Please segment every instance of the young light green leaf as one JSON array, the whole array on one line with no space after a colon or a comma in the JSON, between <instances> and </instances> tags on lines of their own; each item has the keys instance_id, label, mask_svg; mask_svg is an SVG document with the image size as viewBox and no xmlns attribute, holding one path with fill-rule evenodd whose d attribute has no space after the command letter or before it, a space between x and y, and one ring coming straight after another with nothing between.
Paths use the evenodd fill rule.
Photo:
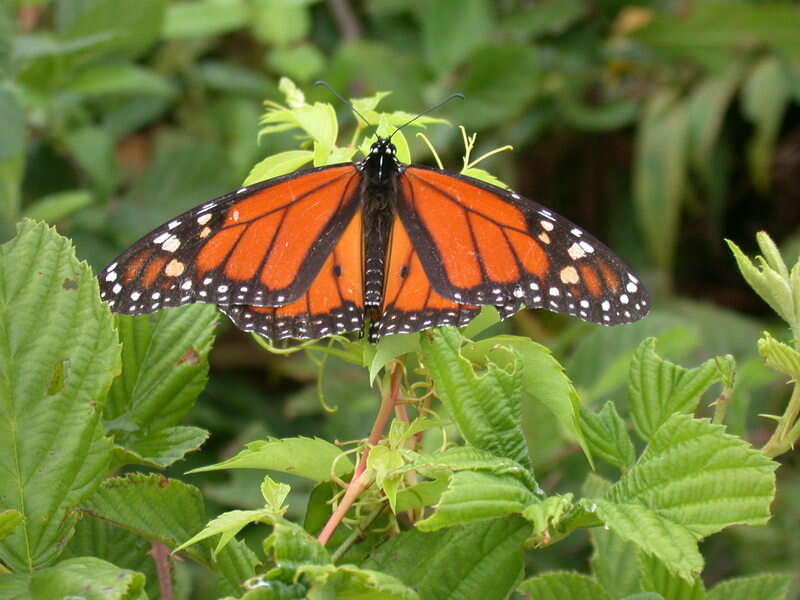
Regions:
<instances>
[{"instance_id":1,"label":"young light green leaf","mask_svg":"<svg viewBox=\"0 0 800 600\"><path fill-rule=\"evenodd\" d=\"M251 523L262 523L269 522L274 515L273 511L269 509L258 509L256 510L237 510L225 512L210 521L204 529L176 547L173 552L179 552L192 545L216 535L220 536L214 552L215 556L221 550L247 525Z\"/></svg>"},{"instance_id":2,"label":"young light green leaf","mask_svg":"<svg viewBox=\"0 0 800 600\"><path fill-rule=\"evenodd\" d=\"M386 336L381 338L375 347L374 352L369 361L365 361L365 367L368 363L369 369L369 382L373 383L381 370L392 361L396 358L407 353L416 352L419 350L419 336L415 335L399 334Z\"/></svg>"},{"instance_id":3,"label":"young light green leaf","mask_svg":"<svg viewBox=\"0 0 800 600\"><path fill-rule=\"evenodd\" d=\"M742 107L744 115L754 124L756 130L748 149L748 156L752 177L756 187L765 192L770 184L771 163L776 139L786 110L789 104L791 92L787 79L787 75L779 57L768 55L756 64L745 83L742 95Z\"/></svg>"},{"instance_id":4,"label":"young light green leaf","mask_svg":"<svg viewBox=\"0 0 800 600\"><path fill-rule=\"evenodd\" d=\"M655 556L668 565L671 570L689 581L703 569L703 558L697 547L696 535L685 527L653 510L640 504L620 503L603 499L583 500L584 508L596 514L612 532L636 545L644 552Z\"/></svg>"},{"instance_id":5,"label":"young light green leaf","mask_svg":"<svg viewBox=\"0 0 800 600\"><path fill-rule=\"evenodd\" d=\"M634 176L634 198L637 215L650 255L661 268L668 271L672 263L677 237L677 230L687 177L688 147L688 111L686 103L677 99L671 92L661 92L651 96L639 125Z\"/></svg>"},{"instance_id":6,"label":"young light green leaf","mask_svg":"<svg viewBox=\"0 0 800 600\"><path fill-rule=\"evenodd\" d=\"M266 508L277 514L282 514L286 509L283 504L291 490L289 485L276 482L267 475L262 482L261 487L261 492L266 504Z\"/></svg>"},{"instance_id":7,"label":"young light green leaf","mask_svg":"<svg viewBox=\"0 0 800 600\"><path fill-rule=\"evenodd\" d=\"M336 566L332 565L302 565L297 567L297 573L311 580L311 588L308 593L308 598L356 598L366 600L419 600L419 595L412 589L406 586L397 578L378 571L360 568L353 565Z\"/></svg>"},{"instance_id":8,"label":"young light green leaf","mask_svg":"<svg viewBox=\"0 0 800 600\"><path fill-rule=\"evenodd\" d=\"M435 532L405 531L376 548L362 566L366 568L378 570L396 577L416 589L422 598L435 598L439 600L502 600L507 598L519 578L523 565L523 543L532 528L522 517L513 516L460 527L443 529Z\"/></svg>"},{"instance_id":9,"label":"young light green leaf","mask_svg":"<svg viewBox=\"0 0 800 600\"><path fill-rule=\"evenodd\" d=\"M794 380L800 380L800 353L790 346L775 339L769 332L765 331L762 337L758 341L758 352L765 361L767 365L776 370L789 376Z\"/></svg>"},{"instance_id":10,"label":"young light green leaf","mask_svg":"<svg viewBox=\"0 0 800 600\"><path fill-rule=\"evenodd\" d=\"M793 577L789 575L770 575L739 577L724 581L715 586L708 594L708 600L749 600L757 598L759 600L786 600Z\"/></svg>"},{"instance_id":11,"label":"young light green leaf","mask_svg":"<svg viewBox=\"0 0 800 600\"><path fill-rule=\"evenodd\" d=\"M340 448L320 438L297 437L280 439L271 438L265 441L256 441L249 443L235 456L225 461L190 471L192 473L238 468L276 470L308 478L317 481L327 481L333 472L339 478L353 471L353 465L349 457L345 456Z\"/></svg>"},{"instance_id":12,"label":"young light green leaf","mask_svg":"<svg viewBox=\"0 0 800 600\"><path fill-rule=\"evenodd\" d=\"M555 416L564 429L578 442L591 462L591 456L580 425L579 414L580 399L574 386L561 365L547 348L527 338L519 336L501 335L464 346L462 352L465 358L479 362L489 360L496 361L499 366L507 368L514 368L515 354L499 351L498 347L511 347L519 358L518 367L521 372L522 382L525 393L548 408ZM522 417L524 426L527 411L523 405Z\"/></svg>"},{"instance_id":13,"label":"young light green leaf","mask_svg":"<svg viewBox=\"0 0 800 600\"><path fill-rule=\"evenodd\" d=\"M461 348L464 340L458 330L450 327L443 327L432 331L430 335L423 336L421 341L422 359L433 380L436 393L453 418L465 440L470 444L499 456L510 458L526 466L531 465L525 439L519 424L522 386L519 359L515 356L512 363L506 369L489 360L484 364L485 372L477 374L471 362L462 355Z\"/></svg>"},{"instance_id":14,"label":"young light green leaf","mask_svg":"<svg viewBox=\"0 0 800 600\"><path fill-rule=\"evenodd\" d=\"M567 598L574 600L613 600L609 595L595 579L583 574L571 572L550 572L528 579L521 583L517 589L518 592L525 595L532 600L560 600Z\"/></svg>"},{"instance_id":15,"label":"young light green leaf","mask_svg":"<svg viewBox=\"0 0 800 600\"><path fill-rule=\"evenodd\" d=\"M706 596L705 588L702 580L698 575L689 580L677 576L670 571L665 564L653 556L640 553L639 558L640 579L642 590L659 594L666 600L705 600Z\"/></svg>"},{"instance_id":16,"label":"young light green leaf","mask_svg":"<svg viewBox=\"0 0 800 600\"><path fill-rule=\"evenodd\" d=\"M100 420L105 398L113 378L119 371L119 346L108 307L100 301L97 283L89 267L76 259L71 243L46 225L27 220L19 224L17 237L0 247L0 430L0 470L6 483L0 491L0 506L21 511L26 521L0 543L0 557L12 570L30 570L51 563L73 531L75 516L69 512L93 491L104 476L111 457L111 442L104 437Z\"/></svg>"},{"instance_id":17,"label":"young light green leaf","mask_svg":"<svg viewBox=\"0 0 800 600\"><path fill-rule=\"evenodd\" d=\"M401 467L404 463L403 453L400 450L383 445L379 445L372 448L368 456L367 463L367 468L373 470L375 474L375 482L383 491L389 501L392 511L396 512L396 499L398 486L402 477L399 473L395 473L387 477L387 474L394 469Z\"/></svg>"},{"instance_id":18,"label":"young light green leaf","mask_svg":"<svg viewBox=\"0 0 800 600\"><path fill-rule=\"evenodd\" d=\"M599 456L604 460L614 465L625 468L630 467L635 460L635 451L624 421L619 415L613 402L607 402L598 414L593 411L585 405L580 405L581 428L593 455Z\"/></svg>"},{"instance_id":19,"label":"young light green leaf","mask_svg":"<svg viewBox=\"0 0 800 600\"><path fill-rule=\"evenodd\" d=\"M408 510L412 510L434 505L438 502L441 496L449 485L451 478L449 474L443 473L434 474L431 480L421 482L405 488L397 493L395 503L393 509L396 514Z\"/></svg>"},{"instance_id":20,"label":"young light green leaf","mask_svg":"<svg viewBox=\"0 0 800 600\"><path fill-rule=\"evenodd\" d=\"M116 317L117 327L123 346L123 373L113 384L104 414L106 429L115 434L116 458L119 463L141 457L141 463L164 467L182 457L178 450L188 451L197 447L206 434L197 429L173 429L192 407L208 378L208 354L213 343L217 312L212 305L196 304L150 315L133 317L120 315ZM180 447L165 448L170 439L180 443Z\"/></svg>"},{"instance_id":21,"label":"young light green leaf","mask_svg":"<svg viewBox=\"0 0 800 600\"><path fill-rule=\"evenodd\" d=\"M783 279L788 279L790 275L786 265L778 247L769 235L764 231L760 231L756 233L756 240L763 257L769 267L780 275Z\"/></svg>"},{"instance_id":22,"label":"young light green leaf","mask_svg":"<svg viewBox=\"0 0 800 600\"><path fill-rule=\"evenodd\" d=\"M720 380L720 373L716 362L722 358L710 359L695 369L687 369L661 358L655 351L656 338L649 338L641 343L631 360L629 374L629 393L631 417L635 428L640 437L645 440L649 439L670 416L677 412L690 413L695 410L702 394L713 383Z\"/></svg>"},{"instance_id":23,"label":"young light green leaf","mask_svg":"<svg viewBox=\"0 0 800 600\"><path fill-rule=\"evenodd\" d=\"M296 150L282 152L265 158L254 166L243 183L243 185L247 186L279 176L293 172L302 166L312 161L314 153L307 150Z\"/></svg>"},{"instance_id":24,"label":"young light green leaf","mask_svg":"<svg viewBox=\"0 0 800 600\"><path fill-rule=\"evenodd\" d=\"M255 0L252 4L249 22L254 36L263 43L280 48L299 41L306 37L311 27L311 19L308 5L310 2L291 0Z\"/></svg>"},{"instance_id":25,"label":"young light green leaf","mask_svg":"<svg viewBox=\"0 0 800 600\"><path fill-rule=\"evenodd\" d=\"M770 516L769 508L775 493L775 463L740 438L725 433L722 426L713 424L705 419L695 419L685 414L674 414L656 431L635 466L612 487L605 498L616 503L635 502L657 512L662 517L686 527L696 538L705 537L733 524L764 524Z\"/></svg>"},{"instance_id":26,"label":"young light green leaf","mask_svg":"<svg viewBox=\"0 0 800 600\"><path fill-rule=\"evenodd\" d=\"M540 502L531 503L523 509L522 516L533 523L533 530L531 535L535 545L546 545L550 542L551 536L550 529L556 527L561 520L573 507L573 494L569 493L563 495L549 496Z\"/></svg>"},{"instance_id":27,"label":"young light green leaf","mask_svg":"<svg viewBox=\"0 0 800 600\"><path fill-rule=\"evenodd\" d=\"M323 545L302 527L279 516L275 515L268 520L273 526L273 530L269 537L264 540L264 552L280 568L297 569L305 565L329 565L331 561L328 552Z\"/></svg>"},{"instance_id":28,"label":"young light green leaf","mask_svg":"<svg viewBox=\"0 0 800 600\"><path fill-rule=\"evenodd\" d=\"M758 267L741 251L737 245L729 240L725 240L734 255L741 274L753 290L769 305L772 310L792 326L795 324L796 314L792 291L788 281L777 271L770 267L767 261L763 257L757 256Z\"/></svg>"},{"instance_id":29,"label":"young light green leaf","mask_svg":"<svg viewBox=\"0 0 800 600\"><path fill-rule=\"evenodd\" d=\"M89 556L62 561L51 567L37 570L31 573L0 576L0 598L81 598L87 600L135 600L143 598L145 578L141 573L119 568L111 563Z\"/></svg>"},{"instance_id":30,"label":"young light green leaf","mask_svg":"<svg viewBox=\"0 0 800 600\"><path fill-rule=\"evenodd\" d=\"M453 474L447 488L441 496L432 515L416 523L416 527L421 531L433 531L443 528L456 526L509 515L522 513L526 506L532 503L538 503L539 499L523 484L515 478L477 471L460 471Z\"/></svg>"},{"instance_id":31,"label":"young light green leaf","mask_svg":"<svg viewBox=\"0 0 800 600\"><path fill-rule=\"evenodd\" d=\"M316 103L312 105L304 104L291 108L284 108L276 105L270 108L261 118L261 129L259 135L264 135L296 128L303 130L314 142L313 162L315 166L321 166L327 164L328 158L335 145L338 132L338 124L335 111L331 105L326 103Z\"/></svg>"},{"instance_id":32,"label":"young light green leaf","mask_svg":"<svg viewBox=\"0 0 800 600\"><path fill-rule=\"evenodd\" d=\"M17 510L5 510L0 513L0 540L11 534L17 527L23 523L24 519L23 514Z\"/></svg>"}]
</instances>

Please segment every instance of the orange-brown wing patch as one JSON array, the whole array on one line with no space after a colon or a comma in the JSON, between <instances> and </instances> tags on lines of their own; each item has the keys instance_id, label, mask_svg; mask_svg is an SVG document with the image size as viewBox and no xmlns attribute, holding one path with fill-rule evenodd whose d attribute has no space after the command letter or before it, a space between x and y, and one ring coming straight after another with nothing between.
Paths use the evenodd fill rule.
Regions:
<instances>
[{"instance_id":1,"label":"orange-brown wing patch","mask_svg":"<svg viewBox=\"0 0 800 600\"><path fill-rule=\"evenodd\" d=\"M462 304L445 298L433 289L416 251L403 224L399 218L395 218L392 229L386 266L383 305L378 318L370 327L370 340L375 341L382 336L397 333L409 333L443 325L464 326L480 311L477 306Z\"/></svg>"},{"instance_id":2,"label":"orange-brown wing patch","mask_svg":"<svg viewBox=\"0 0 800 600\"><path fill-rule=\"evenodd\" d=\"M263 307L239 304L219 307L241 329L258 333L274 341L286 338L313 339L337 333L346 333L363 329L363 290L362 243L362 223L361 214L357 213L352 220L306 292L292 302L278 307Z\"/></svg>"}]
</instances>

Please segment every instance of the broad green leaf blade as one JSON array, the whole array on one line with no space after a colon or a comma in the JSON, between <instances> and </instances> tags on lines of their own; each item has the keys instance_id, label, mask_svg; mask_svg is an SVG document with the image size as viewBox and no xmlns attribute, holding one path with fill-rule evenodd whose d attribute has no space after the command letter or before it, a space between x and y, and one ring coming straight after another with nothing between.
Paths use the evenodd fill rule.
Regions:
<instances>
[{"instance_id":1,"label":"broad green leaf blade","mask_svg":"<svg viewBox=\"0 0 800 600\"><path fill-rule=\"evenodd\" d=\"M105 520L132 531L152 541L157 541L172 549L202 529L206 523L205 509L202 496L197 488L173 479L168 479L158 475L133 474L106 480L93 496L82 507L82 511L91 516ZM257 559L253 553L242 548L234 540L215 557L218 565L232 564L238 567L222 573L236 578L230 583L236 587L245 579L253 575ZM200 563L210 566L214 562L211 543L206 543L183 553Z\"/></svg>"},{"instance_id":2,"label":"broad green leaf blade","mask_svg":"<svg viewBox=\"0 0 800 600\"><path fill-rule=\"evenodd\" d=\"M563 367L555 358L549 349L527 338L519 336L500 335L472 344L467 344L463 349L464 356L474 361L481 362L489 357L503 367L514 368L514 355L495 351L498 346L507 346L513 348L519 356L518 367L521 371L523 387L526 394L542 404L555 415L561 425L581 446L591 463L591 456L579 422L579 407L581 402L573 384L565 372ZM526 405L522 406L522 417L524 425L527 416Z\"/></svg>"},{"instance_id":3,"label":"broad green leaf blade","mask_svg":"<svg viewBox=\"0 0 800 600\"><path fill-rule=\"evenodd\" d=\"M171 2L167 9L164 22L163 35L165 39L181 39L197 37L214 36L247 26L249 17L249 6L242 0L235 0L223 2L212 0L204 0L199 2L183 1Z\"/></svg>"},{"instance_id":4,"label":"broad green leaf blade","mask_svg":"<svg viewBox=\"0 0 800 600\"><path fill-rule=\"evenodd\" d=\"M695 535L683 526L640 504L626 504L600 499L591 500L592 505L597 515L611 531L636 545L644 552L655 556L664 562L674 572L685 579L690 580L701 572L703 565L703 558L698 549Z\"/></svg>"},{"instance_id":5,"label":"broad green leaf blade","mask_svg":"<svg viewBox=\"0 0 800 600\"><path fill-rule=\"evenodd\" d=\"M592 573L605 590L614 598L621 598L640 590L639 569L634 558L639 550L634 543L626 540L613 532L604 528L596 527L589 530L590 537L594 551L590 560Z\"/></svg>"},{"instance_id":6,"label":"broad green leaf blade","mask_svg":"<svg viewBox=\"0 0 800 600\"><path fill-rule=\"evenodd\" d=\"M278 567L290 569L297 569L304 565L329 565L331 561L327 550L321 543L300 526L276 515L268 520L273 526L273 530L269 537L264 540L264 553L272 559Z\"/></svg>"},{"instance_id":7,"label":"broad green leaf blade","mask_svg":"<svg viewBox=\"0 0 800 600\"><path fill-rule=\"evenodd\" d=\"M637 216L649 253L659 267L668 272L671 267L677 240L678 225L687 177L688 149L688 110L685 102L675 99L672 93L664 92L651 96L639 125L634 176L634 198Z\"/></svg>"},{"instance_id":8,"label":"broad green leaf blade","mask_svg":"<svg viewBox=\"0 0 800 600\"><path fill-rule=\"evenodd\" d=\"M0 247L0 480L7 482L0 490L0 509L19 509L26 522L0 542L0 558L13 570L29 570L49 564L72 533L75 519L68 512L91 493L101 480L110 462L111 442L103 436L100 420L105 396L119 368L119 347L108 308L100 301L97 283L88 266L76 260L71 243L43 224L25 220L19 225L17 238Z\"/></svg>"},{"instance_id":9,"label":"broad green leaf blade","mask_svg":"<svg viewBox=\"0 0 800 600\"><path fill-rule=\"evenodd\" d=\"M438 73L442 74L450 71L461 64L473 50L485 42L492 29L492 11L488 0L441 0L437 2L427 2L419 5L418 16L423 32L423 47L428 65Z\"/></svg>"},{"instance_id":10,"label":"broad green leaf blade","mask_svg":"<svg viewBox=\"0 0 800 600\"><path fill-rule=\"evenodd\" d=\"M666 600L705 600L706 596L705 588L702 580L698 575L688 581L671 573L664 563L654 557L640 553L639 558L640 577L642 590L659 594Z\"/></svg>"},{"instance_id":11,"label":"broad green leaf blade","mask_svg":"<svg viewBox=\"0 0 800 600\"><path fill-rule=\"evenodd\" d=\"M152 70L130 64L105 64L89 67L79 72L69 83L64 91L89 98L107 96L157 96L169 98L175 95L176 91L172 84L165 78Z\"/></svg>"},{"instance_id":12,"label":"broad green leaf blade","mask_svg":"<svg viewBox=\"0 0 800 600\"><path fill-rule=\"evenodd\" d=\"M30 574L4 575L0 577L0 597L17 599L28 598L81 598L87 600L137 600L143 598L145 578L141 573L119 568L114 564L89 556L65 560L51 567L40 569Z\"/></svg>"},{"instance_id":13,"label":"broad green leaf blade","mask_svg":"<svg viewBox=\"0 0 800 600\"><path fill-rule=\"evenodd\" d=\"M235 456L222 462L193 470L192 473L239 468L273 470L289 473L318 481L328 481L332 474L341 477L353 471L353 465L349 457L343 454L340 448L320 438L297 437L297 438L272 439L251 442Z\"/></svg>"},{"instance_id":14,"label":"broad green leaf blade","mask_svg":"<svg viewBox=\"0 0 800 600\"><path fill-rule=\"evenodd\" d=\"M675 414L657 430L635 466L613 486L606 497L613 502L622 503L636 502L685 527L697 538L705 537L733 524L763 525L770 517L769 508L775 493L775 471L777 464L752 447L743 439L724 433L724 427L683 414Z\"/></svg>"},{"instance_id":15,"label":"broad green leaf blade","mask_svg":"<svg viewBox=\"0 0 800 600\"><path fill-rule=\"evenodd\" d=\"M297 573L309 579L311 583L311 589L308 593L308 598L356 598L366 600L419 600L420 596L414 591L405 585L396 577L377 571L360 568L352 565L335 566L331 565L303 565L298 567Z\"/></svg>"},{"instance_id":16,"label":"broad green leaf blade","mask_svg":"<svg viewBox=\"0 0 800 600\"><path fill-rule=\"evenodd\" d=\"M690 413L695 410L702 394L713 383L719 380L720 375L716 360L729 360L728 358L710 359L695 369L687 369L661 358L655 351L656 338L649 338L641 343L631 360L629 374L629 390L631 418L638 434L647 441L669 417L676 412Z\"/></svg>"},{"instance_id":17,"label":"broad green leaf blade","mask_svg":"<svg viewBox=\"0 0 800 600\"><path fill-rule=\"evenodd\" d=\"M451 527L522 512L527 505L539 502L538 498L524 485L513 477L496 475L491 473L471 471L461 471L453 474L449 484L439 500L432 515L416 524L418 530L425 531L433 531L447 527Z\"/></svg>"},{"instance_id":18,"label":"broad green leaf blade","mask_svg":"<svg viewBox=\"0 0 800 600\"><path fill-rule=\"evenodd\" d=\"M80 189L59 192L45 196L29 206L25 209L24 213L27 218L44 221L51 224L55 224L61 220L88 206L92 203L92 196L89 191Z\"/></svg>"},{"instance_id":19,"label":"broad green leaf blade","mask_svg":"<svg viewBox=\"0 0 800 600\"><path fill-rule=\"evenodd\" d=\"M195 304L136 317L116 316L117 327L123 346L123 374L115 381L110 393L105 413L106 429L114 433L118 459L139 455L145 464L153 464L163 467L182 457L178 450L188 451L194 448L203 435L196 428L164 431L177 425L192 407L208 378L208 355L214 339L214 331L218 316L214 305ZM171 437L176 444L171 450L164 447Z\"/></svg>"},{"instance_id":20,"label":"broad green leaf blade","mask_svg":"<svg viewBox=\"0 0 800 600\"><path fill-rule=\"evenodd\" d=\"M583 574L571 572L549 572L542 575L528 579L521 583L517 590L521 594L525 595L532 600L562 600L566 598L573 600L612 600L612 598L595 579Z\"/></svg>"},{"instance_id":21,"label":"broad green leaf blade","mask_svg":"<svg viewBox=\"0 0 800 600\"><path fill-rule=\"evenodd\" d=\"M757 598L759 600L786 600L790 585L793 579L792 575L761 575L757 576L733 578L718 584L708 593L708 600L749 600Z\"/></svg>"},{"instance_id":22,"label":"broad green leaf blade","mask_svg":"<svg viewBox=\"0 0 800 600\"><path fill-rule=\"evenodd\" d=\"M519 360L515 355L513 363L507 370L492 362L486 362L484 373L476 373L471 363L461 353L463 339L459 331L450 327L443 327L432 331L421 339L422 359L433 380L436 393L454 420L465 440L472 445L501 457L507 457L529 467L530 463L526 442L520 426L520 404L522 389Z\"/></svg>"},{"instance_id":23,"label":"broad green leaf blade","mask_svg":"<svg viewBox=\"0 0 800 600\"><path fill-rule=\"evenodd\" d=\"M593 454L614 465L627 468L631 466L635 460L635 453L633 444L627 431L625 423L619 415L613 402L607 402L598 414L593 411L585 405L580 405L581 424L586 439Z\"/></svg>"},{"instance_id":24,"label":"broad green leaf blade","mask_svg":"<svg viewBox=\"0 0 800 600\"><path fill-rule=\"evenodd\" d=\"M243 528L251 523L269 522L274 513L270 510L262 509L256 510L236 510L225 512L213 519L198 533L176 547L173 552L179 552L199 542L220 535L219 539L214 552L216 556Z\"/></svg>"},{"instance_id":25,"label":"broad green leaf blade","mask_svg":"<svg viewBox=\"0 0 800 600\"><path fill-rule=\"evenodd\" d=\"M531 530L530 524L520 517L515 516L427 533L414 530L400 533L376 549L362 567L379 570L396 577L416 589L423 600L503 600L507 597L522 574L523 564L523 544Z\"/></svg>"},{"instance_id":26,"label":"broad green leaf blade","mask_svg":"<svg viewBox=\"0 0 800 600\"><path fill-rule=\"evenodd\" d=\"M0 540L1 540L11 534L17 527L23 523L24 519L22 513L17 510L7 510L0 512Z\"/></svg>"},{"instance_id":27,"label":"broad green leaf blade","mask_svg":"<svg viewBox=\"0 0 800 600\"><path fill-rule=\"evenodd\" d=\"M290 173L311 162L313 158L313 152L305 150L296 150L294 151L288 151L267 157L254 166L243 183L246 186L253 184L282 175Z\"/></svg>"},{"instance_id":28,"label":"broad green leaf blade","mask_svg":"<svg viewBox=\"0 0 800 600\"><path fill-rule=\"evenodd\" d=\"M209 431L193 426L183 426L179 425L158 430L150 433L144 438L131 438L127 447L115 446L115 464L139 464L156 468L163 468L181 459L188 453L198 449L205 442L209 435Z\"/></svg>"}]
</instances>

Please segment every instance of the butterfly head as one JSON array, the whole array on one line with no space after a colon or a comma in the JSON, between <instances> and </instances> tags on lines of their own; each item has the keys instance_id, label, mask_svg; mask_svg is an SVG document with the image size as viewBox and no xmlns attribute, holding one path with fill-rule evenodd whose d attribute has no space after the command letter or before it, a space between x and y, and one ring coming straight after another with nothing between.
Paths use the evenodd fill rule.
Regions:
<instances>
[{"instance_id":1,"label":"butterfly head","mask_svg":"<svg viewBox=\"0 0 800 600\"><path fill-rule=\"evenodd\" d=\"M386 184L399 172L401 164L396 157L396 148L388 138L380 138L372 144L368 154L361 164L370 184Z\"/></svg>"}]
</instances>

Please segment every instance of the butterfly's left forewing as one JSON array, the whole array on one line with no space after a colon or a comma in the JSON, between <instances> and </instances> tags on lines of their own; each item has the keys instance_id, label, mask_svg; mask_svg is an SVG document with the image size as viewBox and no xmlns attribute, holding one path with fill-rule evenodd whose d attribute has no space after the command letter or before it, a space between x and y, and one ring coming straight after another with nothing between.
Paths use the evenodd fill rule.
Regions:
<instances>
[{"instance_id":1,"label":"butterfly's left forewing","mask_svg":"<svg viewBox=\"0 0 800 600\"><path fill-rule=\"evenodd\" d=\"M497 306L506 317L524 306L546 309L575 316L587 321L608 325L633 322L649 311L648 297L640 282L614 253L588 233L552 211L519 195L468 177L419 166L409 166L400 176L398 211L433 288L446 299L469 304Z\"/></svg>"}]
</instances>

